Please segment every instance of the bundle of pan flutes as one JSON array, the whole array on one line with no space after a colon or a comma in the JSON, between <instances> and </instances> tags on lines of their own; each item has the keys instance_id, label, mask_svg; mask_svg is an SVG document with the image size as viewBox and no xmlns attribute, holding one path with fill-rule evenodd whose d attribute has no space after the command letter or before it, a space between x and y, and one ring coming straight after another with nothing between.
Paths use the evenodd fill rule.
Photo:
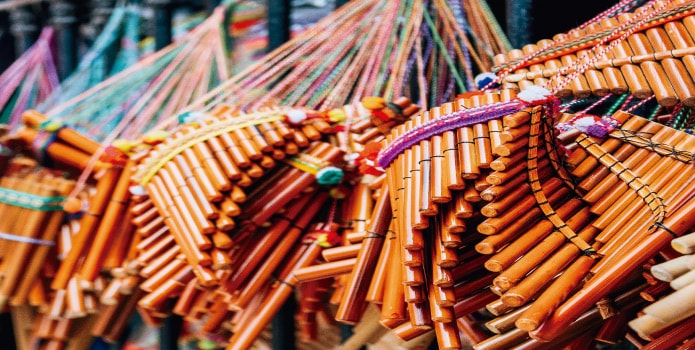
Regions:
<instances>
[{"instance_id":1,"label":"bundle of pan flutes","mask_svg":"<svg viewBox=\"0 0 695 350\"><path fill-rule=\"evenodd\" d=\"M354 326L355 334L341 345L348 349L375 342L385 331L412 346L435 338L439 349L516 349L584 349L624 341L646 348L690 348L694 341L693 236L695 199L694 136L673 126L686 126L692 101L693 44L684 33L694 24L692 1L650 2L655 17L638 20L643 14L593 22L583 29L499 59L503 89L465 93L442 105L424 111L404 97L390 102L375 96L327 112L277 106L246 113L221 103L204 112L187 112L180 116L181 124L167 131L154 130L135 142L116 142L105 149L64 125L55 125L33 111L24 114L24 127L3 139L23 156L10 159L0 184L1 215L21 219L0 221L0 299L13 313L22 345L49 349L80 348L85 340L74 323L89 321L89 334L115 342L135 311L150 325L157 326L172 313L199 324L203 335L223 336L226 349L249 349L289 297L301 300L297 320L305 341L319 339L317 317L328 313L325 303L336 305L334 320ZM557 108L564 97L601 98L630 93L603 117ZM653 93L655 108L646 118L624 108L639 99L648 104ZM591 56L604 46L612 57L585 65L576 60ZM634 22L644 26L645 31L624 32ZM553 87L553 91L538 89L530 83ZM73 182L76 173L93 175ZM36 312L35 322L21 324ZM570 76L563 85L557 74Z\"/></svg>"},{"instance_id":2,"label":"bundle of pan flutes","mask_svg":"<svg viewBox=\"0 0 695 350\"><path fill-rule=\"evenodd\" d=\"M682 319L660 319L655 329L627 332L628 322L651 300L668 291L644 269L675 256L664 245L691 228L692 187L689 150L694 136L622 111L612 117L622 125L603 140L581 133L558 137L575 150L565 155L546 128L539 127L544 107L519 105L516 89L464 95L454 101L424 112L404 98L391 102L366 97L361 104L324 112L276 108L245 114L223 105L193 118L169 135L134 146L122 163L100 159L95 177L79 195L83 202L81 216L39 208L28 210L47 230L32 233L5 228L6 243L16 246L2 257L32 263L3 273L3 289L13 274L24 274L25 294L6 292L14 311L28 313L21 306L32 305L39 312L27 341L46 348L69 347L80 342L70 337L74 322L92 319L91 334L115 341L135 311L153 327L173 313L200 324L204 333L229 335L228 349L250 347L285 301L296 294L301 300L299 325L306 340L317 339L317 315L325 312L324 301L337 305L336 321L356 325L360 331L343 345L348 348L370 342L386 328L405 342L435 336L440 348L463 348L467 342L480 349L541 348L618 341L627 337L644 342L681 325ZM68 196L75 183L53 175L39 177L35 164L18 157L12 170L5 173L2 188L41 197ZM50 143L43 144L44 153L58 146L81 152L79 135L61 126ZM374 145L401 145L382 169L368 176L393 149L373 150ZM494 116L448 127L446 121L464 120L477 110ZM49 194L32 192L23 187L42 183L59 186ZM40 115L28 113L22 135L31 135ZM557 114L553 123L570 121L573 115ZM44 252L29 259L20 253L33 249ZM344 131L336 124L346 119L356 120ZM27 211L6 201L3 208ZM345 155L360 150L357 161ZM29 231L32 225L14 225Z\"/></svg>"}]
</instances>

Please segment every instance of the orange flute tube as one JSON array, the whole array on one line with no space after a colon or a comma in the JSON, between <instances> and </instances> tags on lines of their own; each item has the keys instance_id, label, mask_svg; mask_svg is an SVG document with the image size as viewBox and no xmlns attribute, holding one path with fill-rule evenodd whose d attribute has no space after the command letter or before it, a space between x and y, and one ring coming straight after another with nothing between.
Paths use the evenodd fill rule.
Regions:
<instances>
[{"instance_id":1,"label":"orange flute tube","mask_svg":"<svg viewBox=\"0 0 695 350\"><path fill-rule=\"evenodd\" d=\"M89 208L80 222L80 230L74 238L72 242L72 248L61 264L51 284L51 289L65 289L68 281L75 269L87 246L91 243L94 233L98 226L101 216L105 209L108 203L107 199L117 182L121 171L118 169L113 168L106 171L104 175L98 180L94 197L90 199L90 203Z\"/></svg>"},{"instance_id":2,"label":"orange flute tube","mask_svg":"<svg viewBox=\"0 0 695 350\"><path fill-rule=\"evenodd\" d=\"M379 258L379 254L382 249L388 228L392 220L390 201L388 197L388 185L385 181L381 189L382 194L377 200L374 206L365 237L360 245L356 263L347 283L347 288L342 297L335 318L341 322L356 323L359 319L364 311L366 305L365 301L369 290L368 286L371 281L375 271L374 266Z\"/></svg>"},{"instance_id":3,"label":"orange flute tube","mask_svg":"<svg viewBox=\"0 0 695 350\"><path fill-rule=\"evenodd\" d=\"M115 225L130 225L127 221L123 223L129 194L130 178L134 165L130 162L126 162L126 164L121 172L118 180L115 185L108 204L107 205L84 261L79 272L81 279L92 282L94 281L101 271L103 263L106 257L105 251L107 247L112 246L115 239L113 230Z\"/></svg>"},{"instance_id":4,"label":"orange flute tube","mask_svg":"<svg viewBox=\"0 0 695 350\"><path fill-rule=\"evenodd\" d=\"M622 281L619 277L625 275L625 271L632 271L640 266L645 260L654 255L661 249L668 244L673 237L670 233L662 228L658 228L654 232L634 244L630 249L626 251L609 266L605 266L600 270L579 290L553 312L552 316L545 321L538 329L531 333L532 337L539 340L552 339L563 327L581 314L597 301L603 297L618 284ZM695 206L695 202L691 199L684 203L682 207L675 211L664 221L664 226L678 236L690 229L695 222L695 217L689 214Z\"/></svg>"}]
</instances>

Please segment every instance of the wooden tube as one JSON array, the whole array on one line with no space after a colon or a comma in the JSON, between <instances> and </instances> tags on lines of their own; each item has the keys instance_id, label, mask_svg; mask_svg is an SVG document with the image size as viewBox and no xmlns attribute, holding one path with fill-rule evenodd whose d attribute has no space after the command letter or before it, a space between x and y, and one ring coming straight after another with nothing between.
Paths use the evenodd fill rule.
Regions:
<instances>
[{"instance_id":1,"label":"wooden tube","mask_svg":"<svg viewBox=\"0 0 695 350\"><path fill-rule=\"evenodd\" d=\"M2 282L0 286L0 296L11 297L10 304L17 305L23 303L26 299L42 268L51 248L50 246L16 242L7 256L3 257L5 267ZM21 225L18 229L17 234L25 237L38 239L48 242L53 242L64 217L63 211L57 211L49 212L34 210L22 216ZM56 195L65 196L74 188L74 182L60 181L55 186L49 178L45 185L34 184L31 186L37 186L34 191L29 192L37 195L48 196ZM13 215L11 211L2 211L8 215ZM12 232L15 230L4 230L1 232Z\"/></svg>"},{"instance_id":2,"label":"wooden tube","mask_svg":"<svg viewBox=\"0 0 695 350\"><path fill-rule=\"evenodd\" d=\"M273 198L264 204L260 210L251 217L250 221L259 226L265 222L269 217L290 200L315 181L315 175L308 173L301 173L296 175L295 181L293 181L292 186L280 189ZM325 162L332 163L340 157L342 153L340 149L327 145L319 144L309 155L314 156L318 152L320 159Z\"/></svg>"},{"instance_id":3,"label":"wooden tube","mask_svg":"<svg viewBox=\"0 0 695 350\"><path fill-rule=\"evenodd\" d=\"M191 203L184 196L178 187L175 181L167 169L160 169L156 177L160 180L162 185L166 188L166 192L170 197L173 203L168 209L173 218L180 218L182 224L187 227L194 245L197 249L206 250L211 247L211 241L202 233L212 233L216 229L213 223L207 220L199 210L195 211L190 209L195 206L195 202Z\"/></svg>"},{"instance_id":4,"label":"wooden tube","mask_svg":"<svg viewBox=\"0 0 695 350\"><path fill-rule=\"evenodd\" d=\"M371 282L376 270L374 267L384 244L388 228L392 220L390 201L388 197L388 185L385 181L381 189L381 195L377 200L374 206L367 231L367 234L360 245L360 249L357 255L357 260L354 268L347 282L347 288L342 297L341 302L336 313L335 319L342 322L351 323L357 323L366 306L365 301L369 292L368 284Z\"/></svg>"},{"instance_id":5,"label":"wooden tube","mask_svg":"<svg viewBox=\"0 0 695 350\"><path fill-rule=\"evenodd\" d=\"M234 302L235 306L242 308L249 300L267 280L275 269L282 263L284 257L290 250L302 233L302 228L293 227L286 233L265 259L254 275L252 280L248 282L238 297ZM304 211L295 223L300 227L305 227L327 198L327 194L323 193L319 193Z\"/></svg>"},{"instance_id":6,"label":"wooden tube","mask_svg":"<svg viewBox=\"0 0 695 350\"><path fill-rule=\"evenodd\" d=\"M440 349L462 349L462 344L455 321L447 322L439 322L435 321L433 323L439 350Z\"/></svg>"},{"instance_id":7,"label":"wooden tube","mask_svg":"<svg viewBox=\"0 0 695 350\"><path fill-rule=\"evenodd\" d=\"M644 75L636 65L628 64L620 67L620 70L632 94L639 99L643 99L652 95L652 91L648 84ZM621 42L613 48L609 54L609 58L615 58L631 56L634 54L627 42ZM619 24L618 20L614 18L606 18L601 21L600 24L604 29L609 29L617 27Z\"/></svg>"},{"instance_id":8,"label":"wooden tube","mask_svg":"<svg viewBox=\"0 0 695 350\"><path fill-rule=\"evenodd\" d=\"M420 202L418 206L418 209L421 215L426 215L428 216L436 214L437 208L433 201L432 190L433 173L432 164L433 149L431 140L423 140L420 144L420 158L419 169L421 188ZM421 113L423 124L429 121L430 115L428 111L425 111Z\"/></svg>"},{"instance_id":9,"label":"wooden tube","mask_svg":"<svg viewBox=\"0 0 695 350\"><path fill-rule=\"evenodd\" d=\"M479 167L480 165L475 148L474 131L472 127L464 127L456 130L457 153L460 169L460 177L464 179L474 179L481 175Z\"/></svg>"},{"instance_id":10,"label":"wooden tube","mask_svg":"<svg viewBox=\"0 0 695 350\"><path fill-rule=\"evenodd\" d=\"M120 174L120 170L113 168L106 171L104 175L98 180L94 197L90 199L90 204L87 212L83 217L80 223L80 231L74 238L72 242L72 248L61 264L51 284L52 289L65 289L68 281L75 269L87 246L91 241L96 230L101 217L108 203L107 198L112 193Z\"/></svg>"},{"instance_id":11,"label":"wooden tube","mask_svg":"<svg viewBox=\"0 0 695 350\"><path fill-rule=\"evenodd\" d=\"M591 95L592 91L590 87L584 74L580 74L568 84L575 98L587 98ZM569 67L580 64L578 58L573 54L564 54L560 59L565 67Z\"/></svg>"},{"instance_id":12,"label":"wooden tube","mask_svg":"<svg viewBox=\"0 0 695 350\"><path fill-rule=\"evenodd\" d=\"M280 276L281 281L286 283L278 283L276 288L272 291L265 303L263 303L253 319L249 324L250 326L241 328L239 331L234 333L230 339L229 344L226 348L227 350L238 349L246 349L250 347L282 305L291 295L296 283L291 272L289 276ZM295 270L299 268L304 267L311 263L320 255L321 247L314 242L310 244L303 252L302 256L297 260L293 266L290 266L291 270Z\"/></svg>"},{"instance_id":13,"label":"wooden tube","mask_svg":"<svg viewBox=\"0 0 695 350\"><path fill-rule=\"evenodd\" d=\"M691 317L671 327L667 331L661 332L658 337L653 339L642 348L648 350L665 349L669 348L680 349L684 346L677 346L680 344L686 339L693 336L691 330L695 322L695 317ZM647 334L642 334L643 338L649 335Z\"/></svg>"},{"instance_id":14,"label":"wooden tube","mask_svg":"<svg viewBox=\"0 0 695 350\"><path fill-rule=\"evenodd\" d=\"M381 311L380 323L388 328L392 328L396 325L404 321L406 316L406 306L404 298L404 289L402 286L402 275L400 262L399 251L397 244L397 240L393 239L390 243L394 245L389 250L390 256L386 257L387 261L386 282L384 286L383 301Z\"/></svg>"},{"instance_id":15,"label":"wooden tube","mask_svg":"<svg viewBox=\"0 0 695 350\"><path fill-rule=\"evenodd\" d=\"M477 322L473 316L469 315L467 315L458 318L456 322L460 332L461 332L467 341L472 344L476 344L488 338L489 334L476 325Z\"/></svg>"},{"instance_id":16,"label":"wooden tube","mask_svg":"<svg viewBox=\"0 0 695 350\"><path fill-rule=\"evenodd\" d=\"M567 239L564 235L557 231L552 231L552 233L547 234L544 239L532 247L509 267L495 278L495 285L504 290L508 290L518 283L524 276L553 254ZM589 211L587 207L581 208L579 204L568 203L564 206L560 207L556 213L561 217L565 217L565 223L575 232L580 232L580 238L582 235L588 238L593 238L598 230L586 227L589 220ZM533 232L545 223L543 221L533 228ZM512 242L509 247L510 250L515 246L516 242ZM524 240L525 235L518 239ZM506 251L507 248L503 248L502 253ZM509 304L512 306L518 306L520 305ZM539 279L540 282L545 279Z\"/></svg>"},{"instance_id":17,"label":"wooden tube","mask_svg":"<svg viewBox=\"0 0 695 350\"><path fill-rule=\"evenodd\" d=\"M246 257L237 263L237 267L225 287L228 291L235 291L257 267L261 264L268 253L277 243L293 222L296 227L305 228L311 218L310 213L303 214L298 220L297 218L302 210L307 206L307 210L318 210L318 207L309 204L312 199L321 200L325 200L325 197L316 197L311 193L307 193L298 198L290 203L285 214L278 219L258 240L248 241L252 245L248 248Z\"/></svg>"},{"instance_id":18,"label":"wooden tube","mask_svg":"<svg viewBox=\"0 0 695 350\"><path fill-rule=\"evenodd\" d=\"M510 287L501 298L506 305L513 306L523 305L529 301L531 297L537 294L547 283L551 283L553 279L558 273L575 259L579 254L577 247L572 244L566 244L561 250L551 256L551 258L541 264L527 276L517 284ZM587 242L598 231L589 227L580 233L580 237Z\"/></svg>"},{"instance_id":19,"label":"wooden tube","mask_svg":"<svg viewBox=\"0 0 695 350\"><path fill-rule=\"evenodd\" d=\"M458 143L455 131L446 131L441 134L441 143L442 155L444 156L443 163L444 167L443 172L443 179L444 185L450 190L462 189L464 185L460 171L461 161L457 154ZM451 114L458 110L459 106L454 103L449 102L433 109L431 114L433 118L437 118Z\"/></svg>"},{"instance_id":20,"label":"wooden tube","mask_svg":"<svg viewBox=\"0 0 695 350\"><path fill-rule=\"evenodd\" d=\"M209 258L198 249L187 226L182 225L180 222L182 217L175 212L171 212L173 208L173 200L168 196L162 195L166 192L164 183L156 176L146 187L149 194L165 217L165 222L169 228L179 246L191 264L196 264L204 262L210 263Z\"/></svg>"},{"instance_id":21,"label":"wooden tube","mask_svg":"<svg viewBox=\"0 0 695 350\"><path fill-rule=\"evenodd\" d=\"M190 173L187 169L182 169L180 163L171 161L164 166L169 172L184 197L189 203L192 208L194 206L198 208L191 209L199 213L195 215L203 216L207 219L216 219L218 216L218 210L213 206L200 187L200 185ZM210 199L218 201L222 199L214 198Z\"/></svg>"},{"instance_id":22,"label":"wooden tube","mask_svg":"<svg viewBox=\"0 0 695 350\"><path fill-rule=\"evenodd\" d=\"M673 259L671 259L658 264L652 265L650 269L651 274L658 280L666 282L670 282L691 270L691 261L695 261L695 258L688 255L684 255Z\"/></svg>"},{"instance_id":23,"label":"wooden tube","mask_svg":"<svg viewBox=\"0 0 695 350\"><path fill-rule=\"evenodd\" d=\"M420 173L421 151L420 144L416 144L407 152L411 152L410 157L409 171L410 179L409 183L411 187L409 193L408 201L412 203L409 206L411 211L409 215L411 219L410 224L413 228L420 229L425 229L429 224L427 218L422 215L421 216L419 203L421 203L422 191L422 176ZM417 116L414 120L414 126L421 124L421 117Z\"/></svg>"},{"instance_id":24,"label":"wooden tube","mask_svg":"<svg viewBox=\"0 0 695 350\"><path fill-rule=\"evenodd\" d=\"M606 79L602 73L595 69L587 69L583 74L591 91L591 94L595 96L602 97L607 95L610 93L610 89L608 83ZM588 50L578 50L577 53L577 57L586 57L585 60L595 58L594 54Z\"/></svg>"},{"instance_id":25,"label":"wooden tube","mask_svg":"<svg viewBox=\"0 0 695 350\"><path fill-rule=\"evenodd\" d=\"M147 279L162 269L176 258L180 253L180 248L177 244L162 252L162 254L148 261L143 268L139 271L139 275Z\"/></svg>"},{"instance_id":26,"label":"wooden tube","mask_svg":"<svg viewBox=\"0 0 695 350\"><path fill-rule=\"evenodd\" d=\"M520 329L513 329L508 332L493 336L481 341L472 347L476 350L481 350L504 349L512 348L513 346L522 342L528 338L528 334Z\"/></svg>"},{"instance_id":27,"label":"wooden tube","mask_svg":"<svg viewBox=\"0 0 695 350\"><path fill-rule=\"evenodd\" d=\"M676 251L682 254L692 254L695 250L695 232L675 238L671 241L671 247Z\"/></svg>"},{"instance_id":28,"label":"wooden tube","mask_svg":"<svg viewBox=\"0 0 695 350\"><path fill-rule=\"evenodd\" d=\"M496 295L488 290L487 289L463 299L458 300L454 306L454 310L456 317L461 317L481 309L485 307L489 303L497 299L497 295Z\"/></svg>"},{"instance_id":29,"label":"wooden tube","mask_svg":"<svg viewBox=\"0 0 695 350\"><path fill-rule=\"evenodd\" d=\"M688 71L681 60L673 58L666 58L659 62L665 73L668 80L673 87L675 93L679 101L685 105L692 107L695 103L695 85L689 77ZM675 47L671 42L664 26L647 29L645 34L652 48L652 52L660 52L673 50Z\"/></svg>"},{"instance_id":30,"label":"wooden tube","mask_svg":"<svg viewBox=\"0 0 695 350\"><path fill-rule=\"evenodd\" d=\"M635 242L634 246L614 261L611 265L607 265L596 273L581 289L556 309L551 317L543 323L541 327L532 333L533 338L550 339L564 325L568 323L568 319L575 319L584 310L588 309L588 304L593 304L613 289L620 280L617 276L623 276L625 271L632 271L647 259L657 253L661 248L669 243L673 236L665 230L660 228L643 239ZM664 226L668 228L677 235L681 235L693 225L693 218L688 214L690 209L695 205L692 201L686 201L679 209L674 211L664 222Z\"/></svg>"},{"instance_id":31,"label":"wooden tube","mask_svg":"<svg viewBox=\"0 0 695 350\"><path fill-rule=\"evenodd\" d=\"M571 174L579 178L584 178L593 172L599 165L599 161L593 157L586 157L583 161L571 170ZM629 114L625 112L619 111L614 113L612 117L619 120L626 119L626 120L620 128L630 130L640 130L647 124L648 120L644 118L629 118ZM617 139L613 138L608 138L600 144L602 149L611 154L624 144L624 143ZM653 123L649 125L656 127ZM645 132L649 132L646 129Z\"/></svg>"},{"instance_id":32,"label":"wooden tube","mask_svg":"<svg viewBox=\"0 0 695 350\"><path fill-rule=\"evenodd\" d=\"M493 185L501 185L506 183L510 181L517 176L526 171L526 166L525 162L519 162L510 168L508 168L504 171L494 171L489 174L486 178L487 182ZM538 162L538 168L541 169L548 167L549 161L545 158L541 158Z\"/></svg>"},{"instance_id":33,"label":"wooden tube","mask_svg":"<svg viewBox=\"0 0 695 350\"><path fill-rule=\"evenodd\" d=\"M78 149L87 154L96 154L100 146L98 142L90 139L72 128L65 126L58 129L56 133L59 139L68 144ZM46 116L35 110L27 110L21 115L22 122L27 126L36 129L45 121L49 119Z\"/></svg>"},{"instance_id":34,"label":"wooden tube","mask_svg":"<svg viewBox=\"0 0 695 350\"><path fill-rule=\"evenodd\" d=\"M332 277L336 277L342 274L346 274L351 272L357 260L356 258L351 258L338 261L330 262L309 266L296 270L294 274L296 279L300 282L307 282Z\"/></svg>"},{"instance_id":35,"label":"wooden tube","mask_svg":"<svg viewBox=\"0 0 695 350\"><path fill-rule=\"evenodd\" d=\"M127 162L120 174L119 178L115 185L108 204L105 209L98 228L94 234L94 238L87 253L84 261L79 272L81 278L87 281L93 282L101 271L104 260L106 256L105 250L110 246L112 247L115 238L112 233L116 225L130 225L127 221L123 222L129 193L130 181L130 177L132 173L133 164Z\"/></svg>"},{"instance_id":36,"label":"wooden tube","mask_svg":"<svg viewBox=\"0 0 695 350\"><path fill-rule=\"evenodd\" d=\"M215 187L215 186L207 175L201 164L195 158L192 150L188 149L183 151L183 154L180 154L174 157L173 160L181 171L187 182L199 197L201 193L210 202L218 202L222 200L223 196Z\"/></svg>"},{"instance_id":37,"label":"wooden tube","mask_svg":"<svg viewBox=\"0 0 695 350\"><path fill-rule=\"evenodd\" d=\"M521 201L515 206L498 217L493 218L489 218L479 224L477 228L478 232L485 234L494 234L503 228L516 220L519 216L535 207L537 201L532 196L528 196ZM561 180L554 178L552 178L544 184L543 188L546 193L563 192L565 189L561 185Z\"/></svg>"},{"instance_id":38,"label":"wooden tube","mask_svg":"<svg viewBox=\"0 0 695 350\"><path fill-rule=\"evenodd\" d=\"M616 176L607 176L596 186L583 196L586 201L593 203L604 197L612 191L614 193L611 197L612 201L604 199L603 202L609 204L616 199L613 199L627 190L626 186L621 187L616 185L620 179ZM627 168L633 168L639 165L640 163L650 152L645 149L639 149L633 148L634 146L629 145L625 148L630 148L634 150L631 154L623 163ZM673 135L668 129L654 122L648 122L643 131L651 131L655 132L651 139L655 142L663 141L666 136L670 134Z\"/></svg>"},{"instance_id":39,"label":"wooden tube","mask_svg":"<svg viewBox=\"0 0 695 350\"><path fill-rule=\"evenodd\" d=\"M429 191L431 195L431 201L435 203L443 203L451 201L451 193L449 189L450 178L449 173L452 164L456 164L455 155L452 151L456 147L451 145L452 138L450 134L445 133L441 135L436 135L431 138L431 164L430 187ZM429 115L431 119L436 119L441 117L442 109L436 108L431 110Z\"/></svg>"},{"instance_id":40,"label":"wooden tube","mask_svg":"<svg viewBox=\"0 0 695 350\"><path fill-rule=\"evenodd\" d=\"M184 156L186 156L189 161L201 164L203 169L218 191L228 191L231 187L231 183L224 173L221 166L211 150L204 142L194 143L194 145L183 152Z\"/></svg>"},{"instance_id":41,"label":"wooden tube","mask_svg":"<svg viewBox=\"0 0 695 350\"><path fill-rule=\"evenodd\" d=\"M663 67L658 63L653 61L639 63L640 70L644 73L645 77L659 104L668 107L672 107L679 101L675 91L670 82L668 77L664 71ZM627 41L631 50L634 55L641 55L654 53L654 50L644 32L637 32L627 37ZM629 21L633 15L625 13L618 16L618 20L621 22Z\"/></svg>"},{"instance_id":42,"label":"wooden tube","mask_svg":"<svg viewBox=\"0 0 695 350\"><path fill-rule=\"evenodd\" d=\"M539 47L535 44L530 43L525 45L521 48L524 54L528 56L528 55L532 55L539 50ZM543 62L529 65L529 72L537 72L542 71L544 68ZM549 81L547 78L541 77L533 79L534 85L541 86L546 86Z\"/></svg>"},{"instance_id":43,"label":"wooden tube","mask_svg":"<svg viewBox=\"0 0 695 350\"><path fill-rule=\"evenodd\" d=\"M361 244L347 244L349 245L338 246L324 249L322 253L322 258L328 262L338 261L357 257L361 248Z\"/></svg>"},{"instance_id":44,"label":"wooden tube","mask_svg":"<svg viewBox=\"0 0 695 350\"><path fill-rule=\"evenodd\" d=\"M384 294L387 273L389 266L389 257L391 253L391 249L395 249L397 240L395 231L390 228L387 231L385 241L380 251L373 277L372 278L366 295L365 300L379 305L382 302ZM393 227L393 219L389 227Z\"/></svg>"},{"instance_id":45,"label":"wooden tube","mask_svg":"<svg viewBox=\"0 0 695 350\"><path fill-rule=\"evenodd\" d=\"M501 334L511 330L515 328L514 322L529 306L523 306L525 307L518 308L506 313L486 322L485 321L485 326L492 332L496 334Z\"/></svg>"},{"instance_id":46,"label":"wooden tube","mask_svg":"<svg viewBox=\"0 0 695 350\"><path fill-rule=\"evenodd\" d=\"M162 285L166 280L168 280L186 266L186 262L180 258L176 258L171 260L165 265L160 269L156 271L140 284L140 288L146 292L151 292L155 289Z\"/></svg>"},{"instance_id":47,"label":"wooden tube","mask_svg":"<svg viewBox=\"0 0 695 350\"><path fill-rule=\"evenodd\" d=\"M223 133L220 135L206 140L211 152L219 163L224 174L231 180L237 180L241 178L241 168L246 168L250 166L251 162L230 139L228 134Z\"/></svg>"},{"instance_id":48,"label":"wooden tube","mask_svg":"<svg viewBox=\"0 0 695 350\"><path fill-rule=\"evenodd\" d=\"M555 308L572 292L579 282L579 278L585 275L595 261L587 257L580 257L568 267L560 277L556 278L554 282L547 288L515 322L516 327L525 331L532 331L538 328L552 313Z\"/></svg>"}]
</instances>

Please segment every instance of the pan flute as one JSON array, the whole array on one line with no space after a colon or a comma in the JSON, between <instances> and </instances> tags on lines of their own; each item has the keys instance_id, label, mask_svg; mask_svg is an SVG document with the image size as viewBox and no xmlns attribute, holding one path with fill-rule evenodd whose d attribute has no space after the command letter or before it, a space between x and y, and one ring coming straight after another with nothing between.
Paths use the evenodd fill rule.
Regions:
<instances>
[{"instance_id":1,"label":"pan flute","mask_svg":"<svg viewBox=\"0 0 695 350\"><path fill-rule=\"evenodd\" d=\"M609 94L629 94L639 99L645 99L653 95L660 106L673 107L679 104L692 108L695 101L695 85L692 75L694 70L693 63L695 45L692 38L694 14L692 1L674 1L670 2L654 1L631 13L623 13L615 17L602 18L589 24L555 36L551 39L545 39L496 56L493 70L502 76L501 83L508 88L523 88L533 84L551 88L559 77L565 77L578 72L570 83L555 92L558 97L583 99L591 97L600 97ZM622 35L631 21L636 23L630 28L631 34L624 39ZM649 16L650 11L656 14Z\"/></svg>"}]
</instances>

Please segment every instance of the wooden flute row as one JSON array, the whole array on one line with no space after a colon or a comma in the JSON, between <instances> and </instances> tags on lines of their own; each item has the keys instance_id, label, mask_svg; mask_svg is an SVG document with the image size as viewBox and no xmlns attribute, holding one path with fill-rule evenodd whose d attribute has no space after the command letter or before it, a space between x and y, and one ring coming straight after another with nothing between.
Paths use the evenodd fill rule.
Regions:
<instances>
[{"instance_id":1,"label":"wooden flute row","mask_svg":"<svg viewBox=\"0 0 695 350\"><path fill-rule=\"evenodd\" d=\"M451 114L515 99L515 89L464 95L452 103L421 112L405 98L390 102L372 98L332 113L351 120L348 136L335 131L328 113L275 108L246 115L222 105L168 135L166 139L131 154L121 166L102 161L83 194L83 216L64 219L51 233L57 249L49 251L53 262L30 263L33 270L54 266L54 272L43 271L44 297L26 296L39 309L30 339L42 348L69 348L73 326L90 317L91 334L116 341L134 311L153 327L173 313L202 324L203 334L229 334L228 350L250 348L287 299L301 294L300 324L306 339L315 339L323 299L337 305L336 321L359 326L367 315L405 342L435 337L440 349L462 349L466 340L479 349L544 348L614 341L627 337L647 341L635 332L624 331L629 320L662 288L643 266L676 257L665 245L692 228L692 156L693 136L622 111L612 116L623 124L605 140L583 135L567 139L576 145L570 154L563 154L549 129L541 139L533 165L528 160L533 125L541 118L542 108L528 108L499 118L431 136L402 151L381 175L358 175L344 157L375 142L388 144L411 129ZM87 159L67 165L88 165L90 150L72 130L62 126L44 151L57 144L80 151ZM22 260L13 253L43 247L34 243L11 243L20 249L3 250L1 289L6 281L5 258ZM342 167L342 180L322 185L319 170ZM569 237L550 216L559 218L577 237ZM290 124L287 114L303 112L304 121ZM561 113L547 125L568 121L574 116ZM590 245L600 257L585 254L580 242ZM540 186L548 204L540 204L535 184ZM25 237L8 225L3 232ZM28 125L23 135L41 134ZM54 218L43 211L42 222ZM34 113L26 121L41 120Z\"/></svg>"},{"instance_id":2,"label":"wooden flute row","mask_svg":"<svg viewBox=\"0 0 695 350\"><path fill-rule=\"evenodd\" d=\"M296 267L313 263L321 247L311 242L321 239L322 245L328 232L336 231L334 223L322 224L318 214L329 198L327 187L317 192L318 171L333 165L343 169L344 149L361 146L343 135L338 135L333 127L347 118L355 121L361 131L372 132L378 125L372 123L371 111L359 103L325 113L295 109L269 108L247 116L226 106L219 106L194 122L184 125L165 139L135 146L124 164L114 165L99 159L96 166L97 175L88 182L90 196L82 197L82 207L87 213L65 224L55 237L61 252L55 257L60 263L57 280L47 279L46 295L40 308L30 338L42 348L59 348L68 346L69 325L85 317L95 318L92 334L116 342L133 312L139 312L149 325L157 325L174 311L193 320L209 316L213 305L216 319L205 327L210 333L223 329L238 331L236 319L256 317L255 308L267 301L278 308L282 301L268 301L281 272L281 286L290 286L272 298L288 298L293 292L293 270L281 271L282 267L294 264L303 256L306 261ZM64 168L85 169L98 148L67 126L53 130L50 141L41 146L46 156ZM12 138L15 148L30 155L36 154L29 148L48 131L36 129L46 120L39 113L29 112L25 116L25 128ZM262 315L255 328L233 339L228 346L244 348L254 341L277 310L271 308ZM412 104L405 98L390 104L392 110L382 113L390 118L403 118L402 112L412 113ZM311 334L318 309L315 303L305 308L307 334ZM189 305L174 309L172 302L179 296ZM340 198L339 181L330 186L332 196ZM302 288L309 295L318 293L310 284ZM300 121L290 123L287 114L293 114ZM46 265L37 259L32 266ZM107 257L120 255L116 261Z\"/></svg>"},{"instance_id":3,"label":"wooden flute row","mask_svg":"<svg viewBox=\"0 0 695 350\"><path fill-rule=\"evenodd\" d=\"M575 72L583 63L591 61L588 68L568 84L557 89L556 96L563 98L571 97L580 98L628 93L642 100L655 94L657 102L665 107L671 107L679 103L691 107L695 104L695 42L692 37L695 32L695 17L690 9L691 1L672 1L662 11L673 12L666 22L653 21L645 24L625 39L617 38L604 44L587 46L585 43L636 19L638 11L604 19L570 31L555 35L552 39L545 39L496 56L495 63L499 67L513 66L521 60L528 59L529 63L509 72L502 82L505 87L523 89L530 85L544 86L552 90L558 83L557 77L563 77ZM649 2L649 8L659 8L663 2ZM550 52L547 48L562 47ZM598 56L605 51L605 56Z\"/></svg>"}]
</instances>

